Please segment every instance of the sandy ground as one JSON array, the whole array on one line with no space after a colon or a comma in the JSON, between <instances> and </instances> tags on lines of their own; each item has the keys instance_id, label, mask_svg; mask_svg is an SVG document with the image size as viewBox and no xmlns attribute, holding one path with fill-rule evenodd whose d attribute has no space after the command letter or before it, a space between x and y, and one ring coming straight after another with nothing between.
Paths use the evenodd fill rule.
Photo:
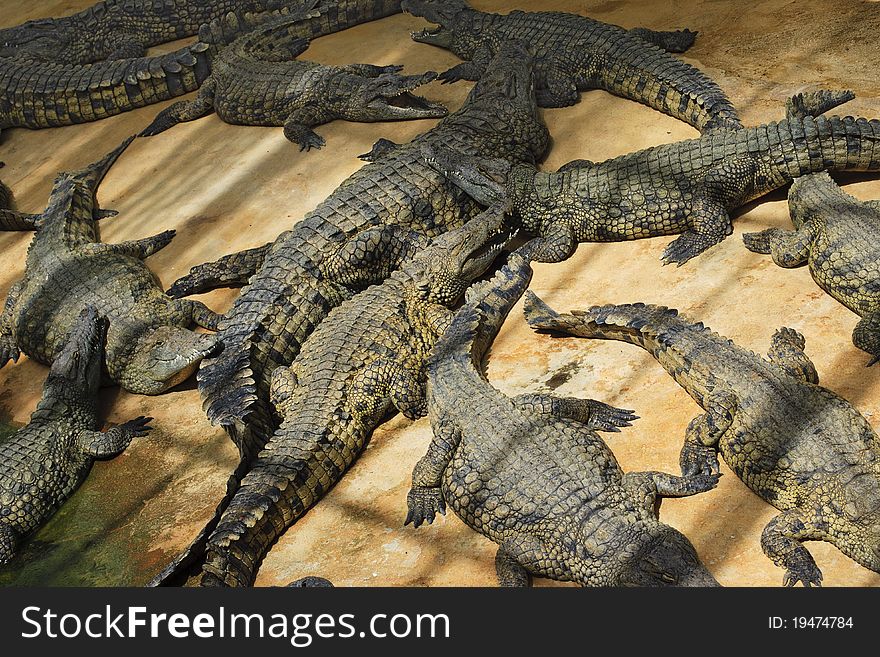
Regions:
<instances>
[{"instance_id":1,"label":"sandy ground","mask_svg":"<svg viewBox=\"0 0 880 657\"><path fill-rule=\"evenodd\" d=\"M177 228L177 239L147 262L166 286L200 262L268 241L297 221L362 164L356 157L381 136L403 142L432 127L432 121L372 125L337 122L317 129L328 140L325 150L303 154L285 140L280 129L229 126L212 116L133 143L108 175L98 194L101 204L121 214L102 223L103 240L114 243ZM193 381L155 399L107 389L102 394L107 423L117 423L141 414L155 416L155 430L114 460L96 464L87 482L0 574L2 584L142 585L188 543L211 513L237 456L232 443L205 419ZM669 238L605 245L585 245L565 264L537 266L532 289L558 309L640 301L677 307L748 348L764 352L774 329L785 324L801 330L825 386L851 400L869 419L880 410L880 368L865 369L866 357L848 339L857 317L821 292L805 270L783 270L742 247L741 233L789 223L783 190L738 216L733 236L684 268L661 267L659 257ZM872 117L880 110L875 38L880 28L880 3L808 0L638 2L546 0L528 3L528 8L573 11L628 27L691 28L701 32L694 47L683 58L716 78L750 125L782 118L784 98L803 89L850 87L860 95L845 111ZM430 424L397 417L377 430L368 449L339 485L274 547L259 573L258 586L283 584L306 574L324 575L340 586L381 586L494 585L494 544L468 529L453 514L419 531L402 527L411 470L430 442ZM625 470L659 469L674 472L685 426L701 410L643 350L618 343L555 339L530 332L516 308L495 344L488 370L491 381L508 394L537 391L596 398L637 411L643 419L608 441ZM689 536L712 573L725 585L780 585L783 574L760 552L760 530L776 514L722 465L725 475L716 491L695 498L664 501L660 517ZM37 213L43 208L55 173L88 164L149 123L162 104L91 124L39 131L8 130L0 141L1 178L14 190L20 209ZM594 90L575 107L544 112L555 143L544 165L550 170L579 157L596 161L650 146L697 136L691 127L632 102ZM421 19L400 15L315 41L306 56L325 63L405 63L409 72L450 67L459 61L448 52L411 42L408 32L426 26ZM38 399L47 368L24 358L0 371L0 420L13 427L26 423ZM823 542L808 544L830 586L878 586L880 579ZM30 4L1 0L0 25L12 25L32 17L66 14L91 4L92 0L44 0ZM21 276L29 234L0 233L0 294ZM471 84L431 85L426 94L457 109ZM850 177L846 189L860 198L880 198L880 181ZM236 292L220 290L200 298L220 312L229 307ZM517 3L483 0L472 3L478 9L505 11Z\"/></svg>"}]
</instances>

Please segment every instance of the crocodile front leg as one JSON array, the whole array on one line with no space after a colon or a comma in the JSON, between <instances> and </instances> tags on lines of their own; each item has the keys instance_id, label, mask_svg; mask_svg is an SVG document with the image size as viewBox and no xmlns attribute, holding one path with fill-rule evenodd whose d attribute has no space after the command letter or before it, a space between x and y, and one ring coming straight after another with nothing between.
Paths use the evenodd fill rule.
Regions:
<instances>
[{"instance_id":1,"label":"crocodile front leg","mask_svg":"<svg viewBox=\"0 0 880 657\"><path fill-rule=\"evenodd\" d=\"M554 396L538 393L528 393L514 397L514 402L518 408L527 412L547 414L558 418L575 420L584 424L589 428L597 431L620 432L619 427L631 426L632 422L639 418L630 410L617 408L596 400Z\"/></svg>"},{"instance_id":2,"label":"crocodile front leg","mask_svg":"<svg viewBox=\"0 0 880 657\"><path fill-rule=\"evenodd\" d=\"M686 431L685 442L681 452L679 461L683 476L690 477L702 474L717 474L720 470L718 458L718 442L732 424L736 406L736 399L729 393L717 392L704 405L706 412L692 420Z\"/></svg>"},{"instance_id":3,"label":"crocodile front leg","mask_svg":"<svg viewBox=\"0 0 880 657\"><path fill-rule=\"evenodd\" d=\"M787 587L794 586L799 580L805 587L821 586L822 574L810 553L800 542L807 540L820 540L824 538L824 533L817 525L812 516L799 509L790 509L776 516L762 531L761 543L764 553L777 565L787 570L782 583Z\"/></svg>"},{"instance_id":4,"label":"crocodile front leg","mask_svg":"<svg viewBox=\"0 0 880 657\"><path fill-rule=\"evenodd\" d=\"M23 285L23 280L12 285L8 293L0 319L0 367L3 367L9 360L17 361L21 353L13 334L14 320L14 308L20 296Z\"/></svg>"},{"instance_id":5,"label":"crocodile front leg","mask_svg":"<svg viewBox=\"0 0 880 657\"><path fill-rule=\"evenodd\" d=\"M191 121L206 116L215 110L215 94L216 86L213 78L209 77L203 82L195 99L191 101L181 101L173 104L160 112L149 126L138 134L143 137L156 135L168 129L181 122Z\"/></svg>"},{"instance_id":6,"label":"crocodile front leg","mask_svg":"<svg viewBox=\"0 0 880 657\"><path fill-rule=\"evenodd\" d=\"M0 231L31 231L36 229L36 223L41 215L35 214L28 214L8 209L0 209Z\"/></svg>"},{"instance_id":7,"label":"crocodile front leg","mask_svg":"<svg viewBox=\"0 0 880 657\"><path fill-rule=\"evenodd\" d=\"M491 48L487 46L481 46L475 53L470 61L463 62L455 66L440 74L438 77L442 84L449 84L463 80L476 81L482 78L493 58L493 53Z\"/></svg>"},{"instance_id":8,"label":"crocodile front leg","mask_svg":"<svg viewBox=\"0 0 880 657\"><path fill-rule=\"evenodd\" d=\"M134 438L144 436L153 428L147 425L154 418L140 416L121 425L111 428L107 432L91 431L82 431L77 437L78 444L84 453L96 459L107 459L116 456L126 449Z\"/></svg>"},{"instance_id":9,"label":"crocodile front leg","mask_svg":"<svg viewBox=\"0 0 880 657\"><path fill-rule=\"evenodd\" d=\"M818 384L819 380L818 374L814 365L808 356L804 353L805 341L804 336L795 330L784 327L776 331L771 340L771 345L768 355L770 361L781 368L791 376L811 383Z\"/></svg>"},{"instance_id":10,"label":"crocodile front leg","mask_svg":"<svg viewBox=\"0 0 880 657\"><path fill-rule=\"evenodd\" d=\"M550 263L558 263L566 260L574 254L578 245L578 240L574 230L564 217L556 217L551 225L541 232L542 239L537 245L532 255L533 259L539 262Z\"/></svg>"},{"instance_id":11,"label":"crocodile front leg","mask_svg":"<svg viewBox=\"0 0 880 657\"><path fill-rule=\"evenodd\" d=\"M249 280L260 268L273 243L273 241L262 246L223 256L217 261L206 263L193 267L187 275L175 281L166 293L171 297L178 298L200 293L222 287L233 287L247 284Z\"/></svg>"},{"instance_id":12,"label":"crocodile front leg","mask_svg":"<svg viewBox=\"0 0 880 657\"><path fill-rule=\"evenodd\" d=\"M323 124L335 118L328 112L303 96L292 101L290 112L284 122L284 135L290 141L299 145L301 151L322 148L326 143L323 137L313 131L311 127Z\"/></svg>"},{"instance_id":13,"label":"crocodile front leg","mask_svg":"<svg viewBox=\"0 0 880 657\"><path fill-rule=\"evenodd\" d=\"M448 466L461 440L461 432L452 423L442 421L435 424L433 439L426 454L417 462L412 475L412 486L407 495L408 511L404 525L412 524L417 528L424 523L431 524L437 513L445 515L446 505L441 486L443 473Z\"/></svg>"},{"instance_id":14,"label":"crocodile front leg","mask_svg":"<svg viewBox=\"0 0 880 657\"><path fill-rule=\"evenodd\" d=\"M747 233L743 235L743 240L747 249L756 253L771 255L774 263L781 267L788 268L800 267L808 262L811 248L816 233L815 229L811 223L805 223L796 232L777 228L771 228L755 233Z\"/></svg>"},{"instance_id":15,"label":"crocodile front leg","mask_svg":"<svg viewBox=\"0 0 880 657\"><path fill-rule=\"evenodd\" d=\"M545 62L541 69L539 82L536 86L536 99L539 106L546 108L562 108L571 106L577 103L579 96L579 90L575 78L561 66Z\"/></svg>"},{"instance_id":16,"label":"crocodile front leg","mask_svg":"<svg viewBox=\"0 0 880 657\"><path fill-rule=\"evenodd\" d=\"M194 300L175 299L173 302L184 316L190 315L192 323L200 327L218 332L220 323L223 320L224 316L213 311L200 301Z\"/></svg>"},{"instance_id":17,"label":"crocodile front leg","mask_svg":"<svg viewBox=\"0 0 880 657\"><path fill-rule=\"evenodd\" d=\"M375 162L385 157L395 150L400 147L400 144L384 138L379 138L373 145L370 151L357 156L360 159L367 162Z\"/></svg>"},{"instance_id":18,"label":"crocodile front leg","mask_svg":"<svg viewBox=\"0 0 880 657\"><path fill-rule=\"evenodd\" d=\"M715 488L721 476L721 473L703 474L698 474L690 476L677 476L657 471L632 472L624 475L624 484L628 486L638 486L647 482L657 496L674 498L687 497L706 492Z\"/></svg>"},{"instance_id":19,"label":"crocodile front leg","mask_svg":"<svg viewBox=\"0 0 880 657\"><path fill-rule=\"evenodd\" d=\"M429 237L411 230L403 226L393 225L373 228L362 231L348 240L333 254L324 260L321 266L322 275L343 285L360 287L381 283L405 261L430 245L431 241Z\"/></svg>"},{"instance_id":20,"label":"crocodile front leg","mask_svg":"<svg viewBox=\"0 0 880 657\"><path fill-rule=\"evenodd\" d=\"M88 244L81 247L85 252L96 254L96 253L111 252L120 255L144 259L154 254L169 244L174 238L176 231L172 229L155 235L137 240L127 241L115 244L97 243Z\"/></svg>"}]
</instances>

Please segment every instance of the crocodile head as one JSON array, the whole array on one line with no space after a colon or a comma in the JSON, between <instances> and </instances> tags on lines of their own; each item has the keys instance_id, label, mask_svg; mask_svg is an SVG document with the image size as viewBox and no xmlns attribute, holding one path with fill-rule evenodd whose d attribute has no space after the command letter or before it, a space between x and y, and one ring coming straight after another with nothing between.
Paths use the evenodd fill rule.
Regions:
<instances>
[{"instance_id":1,"label":"crocodile head","mask_svg":"<svg viewBox=\"0 0 880 657\"><path fill-rule=\"evenodd\" d=\"M389 72L373 77L362 76L359 83L355 89L346 89L346 95L342 102L344 106L343 114L344 118L364 122L442 118L448 114L447 108L441 104L426 99L411 92L415 89L436 79L437 75L433 70L419 75L401 75Z\"/></svg>"},{"instance_id":2,"label":"crocodile head","mask_svg":"<svg viewBox=\"0 0 880 657\"><path fill-rule=\"evenodd\" d=\"M108 327L108 320L100 315L94 306L89 306L82 310L78 318L71 328L67 341L53 361L46 383L46 388L67 396L73 394L80 398L94 398L101 384L101 376L103 364L104 348Z\"/></svg>"},{"instance_id":3,"label":"crocodile head","mask_svg":"<svg viewBox=\"0 0 880 657\"><path fill-rule=\"evenodd\" d=\"M436 145L427 145L422 148L422 156L429 165L470 196L479 204L487 206L501 201L507 197L507 179L512 167L510 161L500 158L482 157L465 154L444 146Z\"/></svg>"},{"instance_id":4,"label":"crocodile head","mask_svg":"<svg viewBox=\"0 0 880 657\"><path fill-rule=\"evenodd\" d=\"M421 17L437 26L433 28L428 28L411 34L412 39L418 42L449 49L453 49L457 29L466 17L474 12L464 0L404 0L401 4L403 11L414 16Z\"/></svg>"},{"instance_id":5,"label":"crocodile head","mask_svg":"<svg viewBox=\"0 0 880 657\"><path fill-rule=\"evenodd\" d=\"M214 352L220 343L215 335L197 333L188 329L174 326L159 326L147 329L135 342L129 359L118 377L120 385L128 391L140 394L153 395L159 394L186 380L196 369L201 360Z\"/></svg>"},{"instance_id":6,"label":"crocodile head","mask_svg":"<svg viewBox=\"0 0 880 657\"><path fill-rule=\"evenodd\" d=\"M20 25L0 31L0 57L12 57L24 53L33 58L51 60L57 57L59 52L68 46L72 37L71 30L61 23L51 18L28 21Z\"/></svg>"},{"instance_id":7,"label":"crocodile head","mask_svg":"<svg viewBox=\"0 0 880 657\"><path fill-rule=\"evenodd\" d=\"M720 585L702 563L690 541L681 533L669 526L661 526L663 530L651 534L649 539L640 544L633 554L628 555L620 577L620 584L626 586L669 586L716 587Z\"/></svg>"},{"instance_id":8,"label":"crocodile head","mask_svg":"<svg viewBox=\"0 0 880 657\"><path fill-rule=\"evenodd\" d=\"M418 272L415 278L419 297L430 302L449 306L458 301L470 284L486 271L512 237L511 233L504 228L504 218L508 207L506 203L498 203L489 208L463 226L434 238L430 247L420 252L413 260L413 270Z\"/></svg>"}]
</instances>

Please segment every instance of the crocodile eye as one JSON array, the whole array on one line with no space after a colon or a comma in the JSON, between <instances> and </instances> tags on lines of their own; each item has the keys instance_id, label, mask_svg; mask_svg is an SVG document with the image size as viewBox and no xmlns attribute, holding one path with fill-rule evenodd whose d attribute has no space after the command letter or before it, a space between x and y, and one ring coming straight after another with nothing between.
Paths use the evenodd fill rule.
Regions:
<instances>
[{"instance_id":1,"label":"crocodile eye","mask_svg":"<svg viewBox=\"0 0 880 657\"><path fill-rule=\"evenodd\" d=\"M160 347L164 345L165 344L165 340L164 339L160 339L156 341L154 345L156 347Z\"/></svg>"}]
</instances>

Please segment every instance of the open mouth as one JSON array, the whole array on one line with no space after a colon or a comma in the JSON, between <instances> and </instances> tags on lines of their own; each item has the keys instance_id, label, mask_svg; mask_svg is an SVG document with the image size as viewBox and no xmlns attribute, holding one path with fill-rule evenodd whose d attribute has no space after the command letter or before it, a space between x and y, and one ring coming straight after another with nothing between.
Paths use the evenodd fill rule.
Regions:
<instances>
[{"instance_id":1,"label":"open mouth","mask_svg":"<svg viewBox=\"0 0 880 657\"><path fill-rule=\"evenodd\" d=\"M432 43L442 37L445 31L443 25L436 25L438 26L431 27L416 31L411 32L411 37L414 41L424 43Z\"/></svg>"},{"instance_id":2,"label":"open mouth","mask_svg":"<svg viewBox=\"0 0 880 657\"><path fill-rule=\"evenodd\" d=\"M448 115L448 109L442 104L430 101L424 97L405 91L395 95L382 97L374 101L371 105L390 112L394 118L439 118Z\"/></svg>"}]
</instances>

